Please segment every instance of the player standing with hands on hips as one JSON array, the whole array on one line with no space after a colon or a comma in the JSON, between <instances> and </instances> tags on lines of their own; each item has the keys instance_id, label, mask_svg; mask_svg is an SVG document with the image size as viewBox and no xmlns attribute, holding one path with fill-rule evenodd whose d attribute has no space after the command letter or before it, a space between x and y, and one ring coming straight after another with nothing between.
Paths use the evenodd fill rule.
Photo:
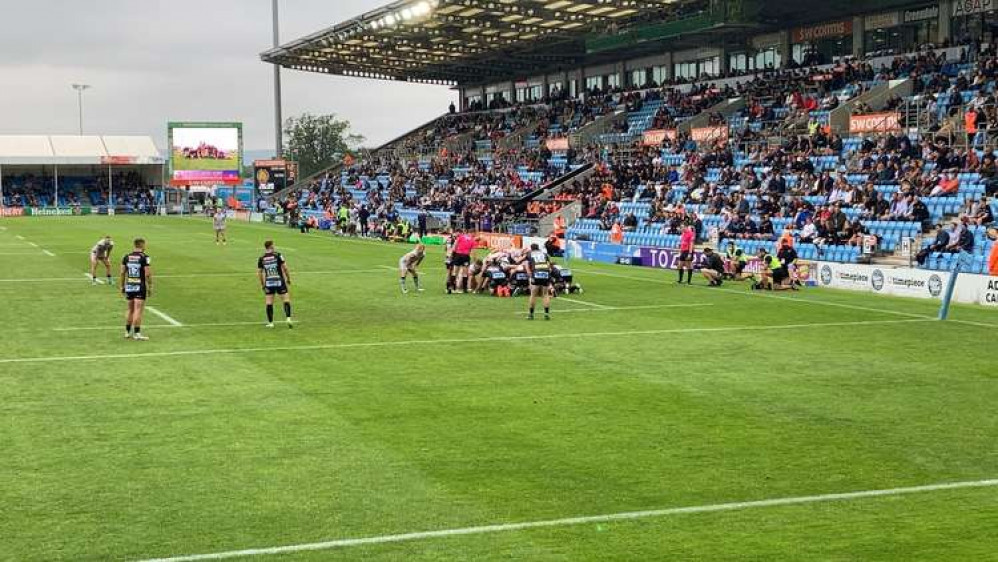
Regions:
<instances>
[{"instance_id":1,"label":"player standing with hands on hips","mask_svg":"<svg viewBox=\"0 0 998 562\"><path fill-rule=\"evenodd\" d=\"M150 265L150 259L144 252L146 243L144 239L139 238L134 241L134 250L130 253L123 257L120 274L120 284L122 293L127 300L126 329L125 338L137 341L145 341L149 338L141 334L141 324L146 299L152 295L152 273Z\"/></svg>"},{"instance_id":2,"label":"player standing with hands on hips","mask_svg":"<svg viewBox=\"0 0 998 562\"><path fill-rule=\"evenodd\" d=\"M288 327L293 329L292 312L290 298L288 291L291 281L286 262L281 254L275 250L273 241L269 240L264 243L265 253L258 260L258 278L265 296L267 321L266 328L274 328L273 318L274 314L273 306L275 294L281 296Z\"/></svg>"}]
</instances>

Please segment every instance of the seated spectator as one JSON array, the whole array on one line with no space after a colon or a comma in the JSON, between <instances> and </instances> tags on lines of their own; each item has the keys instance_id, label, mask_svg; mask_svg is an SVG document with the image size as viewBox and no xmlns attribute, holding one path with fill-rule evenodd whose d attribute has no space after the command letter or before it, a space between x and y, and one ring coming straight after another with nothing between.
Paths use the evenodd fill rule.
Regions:
<instances>
[{"instance_id":1,"label":"seated spectator","mask_svg":"<svg viewBox=\"0 0 998 562\"><path fill-rule=\"evenodd\" d=\"M814 243L818 235L818 231L813 221L810 216L805 218L804 223L799 232L799 241L803 244L810 244Z\"/></svg>"},{"instance_id":2,"label":"seated spectator","mask_svg":"<svg viewBox=\"0 0 998 562\"><path fill-rule=\"evenodd\" d=\"M950 171L940 179L938 184L933 188L929 195L930 197L947 196L952 196L957 194L959 190L960 184L956 171Z\"/></svg>"}]
</instances>

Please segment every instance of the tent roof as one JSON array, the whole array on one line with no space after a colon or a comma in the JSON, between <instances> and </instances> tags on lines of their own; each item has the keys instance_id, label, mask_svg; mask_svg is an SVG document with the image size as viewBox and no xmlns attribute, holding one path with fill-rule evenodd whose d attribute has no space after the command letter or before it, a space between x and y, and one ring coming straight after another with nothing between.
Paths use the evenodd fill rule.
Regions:
<instances>
[{"instance_id":1,"label":"tent roof","mask_svg":"<svg viewBox=\"0 0 998 562\"><path fill-rule=\"evenodd\" d=\"M146 136L81 136L59 135L48 136L36 135L0 135L0 165L99 165L103 164L124 165L130 164L141 165L159 165L165 162L151 138Z\"/></svg>"}]
</instances>

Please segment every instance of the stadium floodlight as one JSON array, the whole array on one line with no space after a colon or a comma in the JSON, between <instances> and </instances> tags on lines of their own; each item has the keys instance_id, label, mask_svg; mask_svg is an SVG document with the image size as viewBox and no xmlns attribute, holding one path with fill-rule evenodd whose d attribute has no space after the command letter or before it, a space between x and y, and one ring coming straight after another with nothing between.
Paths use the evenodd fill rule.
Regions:
<instances>
[{"instance_id":1,"label":"stadium floodlight","mask_svg":"<svg viewBox=\"0 0 998 562\"><path fill-rule=\"evenodd\" d=\"M72 84L72 88L77 91L78 97L78 108L79 130L79 135L83 136L83 92L88 89L92 88L92 85L82 84Z\"/></svg>"}]
</instances>

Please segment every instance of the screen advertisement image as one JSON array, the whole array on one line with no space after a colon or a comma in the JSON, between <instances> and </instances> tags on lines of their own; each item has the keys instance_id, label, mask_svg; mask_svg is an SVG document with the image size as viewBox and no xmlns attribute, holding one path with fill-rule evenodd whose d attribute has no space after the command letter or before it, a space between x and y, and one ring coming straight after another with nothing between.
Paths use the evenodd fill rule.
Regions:
<instances>
[{"instance_id":1,"label":"screen advertisement image","mask_svg":"<svg viewBox=\"0 0 998 562\"><path fill-rule=\"evenodd\" d=\"M240 183L240 176L242 152L242 128L240 123L170 123L168 129L170 153L171 185L236 185Z\"/></svg>"}]
</instances>

